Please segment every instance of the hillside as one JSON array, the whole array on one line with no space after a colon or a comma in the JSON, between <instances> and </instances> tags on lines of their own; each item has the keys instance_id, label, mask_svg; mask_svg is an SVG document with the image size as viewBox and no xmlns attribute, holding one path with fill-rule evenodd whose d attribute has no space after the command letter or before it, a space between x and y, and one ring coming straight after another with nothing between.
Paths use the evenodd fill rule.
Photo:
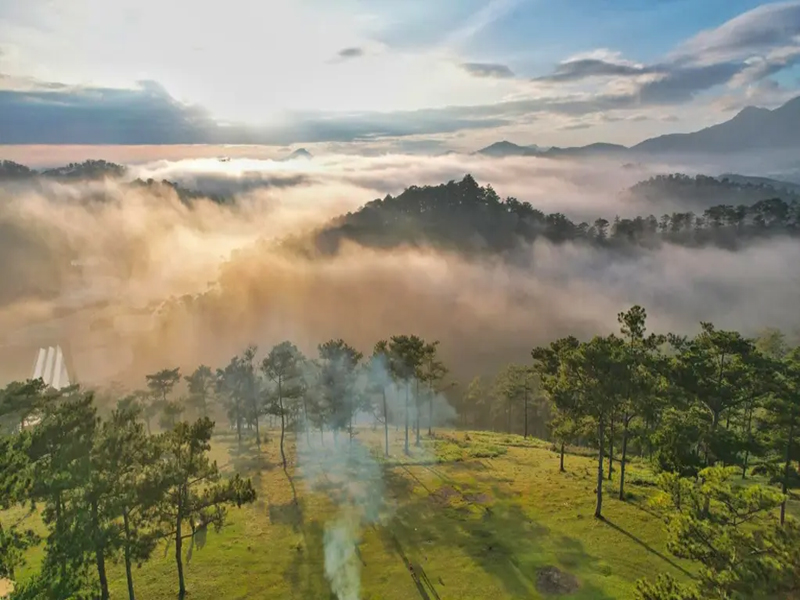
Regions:
<instances>
[{"instance_id":1,"label":"hillside","mask_svg":"<svg viewBox=\"0 0 800 600\"><path fill-rule=\"evenodd\" d=\"M629 194L653 201L654 211L665 198L677 198L699 209L656 216L650 215L621 219L611 215L598 215L593 223L575 223L562 213L546 214L527 203L513 198L502 200L490 186L481 186L469 175L459 182L452 181L437 186L411 187L398 196L374 200L357 211L338 218L315 235L315 250L328 254L337 252L341 242L348 240L367 246L385 248L407 244L416 245L429 244L466 253L504 253L541 238L557 244L568 241L616 249L634 246L650 247L666 241L690 246L717 245L735 247L765 236L800 234L800 198L790 194L782 194L771 187L752 184L736 184L702 176L691 178L682 175L660 176L633 186Z\"/></svg>"},{"instance_id":2,"label":"hillside","mask_svg":"<svg viewBox=\"0 0 800 600\"><path fill-rule=\"evenodd\" d=\"M649 153L707 153L716 154L767 149L800 148L800 96L773 110L753 107L746 107L730 120L692 133L665 135L649 139L634 146L632 150Z\"/></svg>"},{"instance_id":3,"label":"hillside","mask_svg":"<svg viewBox=\"0 0 800 600\"><path fill-rule=\"evenodd\" d=\"M692 176L677 173L668 175L659 175L638 183L625 192L628 197L649 203L655 207L666 203L681 206L688 210L698 211L718 205L749 205L775 198L779 198L789 203L800 201L800 186L767 178L750 177L728 174L716 178L702 175Z\"/></svg>"}]
</instances>

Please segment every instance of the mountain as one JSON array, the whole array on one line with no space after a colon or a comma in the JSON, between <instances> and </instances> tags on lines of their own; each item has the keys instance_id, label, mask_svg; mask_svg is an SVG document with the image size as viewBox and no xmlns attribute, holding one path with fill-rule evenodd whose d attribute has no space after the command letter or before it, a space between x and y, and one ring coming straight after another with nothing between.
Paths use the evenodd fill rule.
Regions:
<instances>
[{"instance_id":1,"label":"mountain","mask_svg":"<svg viewBox=\"0 0 800 600\"><path fill-rule=\"evenodd\" d=\"M543 148L536 146L522 146L506 141L497 142L480 150L476 153L494 157L511 156L536 156L554 158L562 157L617 156L629 154L723 154L771 149L776 150L787 149L800 150L800 96L773 110L755 107L746 107L730 120L692 133L670 134L648 139L632 147L606 143L595 143L579 147L560 147Z\"/></svg>"},{"instance_id":2,"label":"mountain","mask_svg":"<svg viewBox=\"0 0 800 600\"><path fill-rule=\"evenodd\" d=\"M625 153L629 149L622 145L606 143L594 143L586 146L576 147L541 147L536 145L522 146L504 140L493 144L478 151L477 154L494 157L515 156L531 156L551 158L567 157L593 156Z\"/></svg>"},{"instance_id":3,"label":"mountain","mask_svg":"<svg viewBox=\"0 0 800 600\"><path fill-rule=\"evenodd\" d=\"M631 150L647 153L665 154L670 153L694 153L719 154L766 149L800 149L800 96L773 110L753 107L746 107L730 120L692 133L663 135L643 141Z\"/></svg>"},{"instance_id":4,"label":"mountain","mask_svg":"<svg viewBox=\"0 0 800 600\"><path fill-rule=\"evenodd\" d=\"M494 157L515 156L526 156L535 155L540 149L537 145L521 146L504 140L490 145L477 151L477 154Z\"/></svg>"},{"instance_id":5,"label":"mountain","mask_svg":"<svg viewBox=\"0 0 800 600\"><path fill-rule=\"evenodd\" d=\"M304 159L309 159L314 158L312 154L304 148L299 148L291 153L285 160Z\"/></svg>"},{"instance_id":6,"label":"mountain","mask_svg":"<svg viewBox=\"0 0 800 600\"><path fill-rule=\"evenodd\" d=\"M561 147L553 147L539 153L539 156L551 158L564 157L603 156L628 153L629 149L623 145L607 143L594 143L584 146L559 148Z\"/></svg>"}]
</instances>

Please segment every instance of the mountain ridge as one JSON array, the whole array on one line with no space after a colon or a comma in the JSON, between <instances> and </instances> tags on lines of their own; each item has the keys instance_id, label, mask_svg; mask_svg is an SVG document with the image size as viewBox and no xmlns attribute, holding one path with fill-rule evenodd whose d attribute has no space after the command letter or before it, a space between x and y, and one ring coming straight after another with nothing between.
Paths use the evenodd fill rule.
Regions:
<instances>
[{"instance_id":1,"label":"mountain ridge","mask_svg":"<svg viewBox=\"0 0 800 600\"><path fill-rule=\"evenodd\" d=\"M729 120L692 132L659 135L630 146L600 142L582 146L541 148L535 145L523 146L504 140L478 150L475 154L498 157L507 156L532 156L548 158L584 156L604 156L626 154L645 154L650 155L703 153L708 154L724 154L770 148L791 148L800 150L800 95L771 110L754 106L745 107Z\"/></svg>"}]
</instances>

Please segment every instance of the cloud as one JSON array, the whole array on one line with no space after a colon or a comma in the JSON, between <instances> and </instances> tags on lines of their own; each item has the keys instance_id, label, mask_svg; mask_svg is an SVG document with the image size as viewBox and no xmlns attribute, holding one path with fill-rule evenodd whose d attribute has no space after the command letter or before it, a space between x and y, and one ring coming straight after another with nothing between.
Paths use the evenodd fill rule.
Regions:
<instances>
[{"instance_id":1,"label":"cloud","mask_svg":"<svg viewBox=\"0 0 800 600\"><path fill-rule=\"evenodd\" d=\"M620 54L603 49L572 57L560 63L552 74L534 78L534 81L545 82L575 82L591 78L625 77L642 75L653 72L654 68L639 64L623 59Z\"/></svg>"},{"instance_id":2,"label":"cloud","mask_svg":"<svg viewBox=\"0 0 800 600\"><path fill-rule=\"evenodd\" d=\"M680 45L670 56L676 61L685 61L703 64L736 61L749 58L755 54L771 50L795 40L800 33L800 0L765 4L742 14L718 27L701 32Z\"/></svg>"},{"instance_id":3,"label":"cloud","mask_svg":"<svg viewBox=\"0 0 800 600\"><path fill-rule=\"evenodd\" d=\"M364 49L360 47L350 47L342 49L338 52L337 56L342 59L347 59L362 57L365 53Z\"/></svg>"},{"instance_id":4,"label":"cloud","mask_svg":"<svg viewBox=\"0 0 800 600\"><path fill-rule=\"evenodd\" d=\"M625 210L642 213L646 207L623 205L618 190L649 172L631 173L612 163L569 163L535 159L489 159L463 156L415 157L397 155L369 158L335 156L303 162L189 160L134 166L134 174L189 182L229 180L230 191L245 189L234 208L201 202L189 210L170 195L131 190L110 182L4 188L0 195L0 376L27 376L35 347L69 341L79 377L85 381L115 377L123 371L140 385L142 373L167 366L220 365L253 341L263 350L289 337L309 353L323 340L340 336L367 352L376 340L397 333L416 333L440 341L446 362L460 378L492 369L509 360L527 361L531 347L565 334L589 335L617 330L616 312L641 302L651 315L651 329L693 332L701 319L751 332L765 324L789 328L797 323L794 309L800 278L796 241L764 242L739 252L666 246L625 257L571 245L534 244L514 266L497 260L470 258L429 248L370 249L353 246L326 260L301 259L282 252L274 243L288 234L299 234L374 198L398 193L410 184L436 184L472 171L481 183L492 183L501 196L512 195L546 211L561 211L576 219L613 215ZM297 185L279 189L242 186L242 181L285 177L290 173L304 175ZM73 258L89 264L82 271L69 266Z\"/></svg>"},{"instance_id":5,"label":"cloud","mask_svg":"<svg viewBox=\"0 0 800 600\"><path fill-rule=\"evenodd\" d=\"M142 82L134 89L68 87L58 84L27 81L17 81L17 89L0 89L0 139L6 144L86 143L97 144L122 144L171 143L204 143L217 126L202 109L181 104L171 98L161 86L153 82ZM18 89L25 82L30 89Z\"/></svg>"},{"instance_id":6,"label":"cloud","mask_svg":"<svg viewBox=\"0 0 800 600\"><path fill-rule=\"evenodd\" d=\"M459 66L467 72L477 77L496 78L512 78L515 76L512 70L507 66L502 64L488 63L476 63L463 63Z\"/></svg>"},{"instance_id":7,"label":"cloud","mask_svg":"<svg viewBox=\"0 0 800 600\"><path fill-rule=\"evenodd\" d=\"M382 106L393 98L414 97L408 104L433 106L401 111L403 101L381 110L347 110L354 94L336 96L342 110L290 110L274 116L268 125L216 120L206 109L181 103L157 84L145 81L130 89L70 86L18 76L0 79L0 138L4 143L173 144L243 144L344 143L473 132L530 125L533 121L548 122L552 116L583 117L611 111L638 113L664 107L706 106L706 118L714 96L730 105L749 101L775 105L792 92L790 83L779 90L764 82L800 62L799 2L790 2L763 6L691 38L660 59L643 64L606 48L567 57L550 72L527 81L517 78L505 63L454 62L456 54L449 46L444 54L392 53L387 45L374 53L369 41L346 47L338 43L323 62L347 62L332 70L329 64L313 78L315 82L331 77L331 90L336 76L350 82L365 81L364 74L417 73L436 66L436 92L389 78L354 97L371 96L362 106ZM466 39L516 6L514 0L491 2L453 30L452 41ZM240 102L259 112L262 105L247 94ZM351 88L338 80L339 90ZM309 92L302 97L317 97Z\"/></svg>"}]
</instances>

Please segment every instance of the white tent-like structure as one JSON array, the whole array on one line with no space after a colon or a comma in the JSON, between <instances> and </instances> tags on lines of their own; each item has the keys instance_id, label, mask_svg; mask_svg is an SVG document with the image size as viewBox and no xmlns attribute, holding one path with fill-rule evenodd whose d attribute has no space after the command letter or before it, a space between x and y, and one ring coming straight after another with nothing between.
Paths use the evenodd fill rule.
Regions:
<instances>
[{"instance_id":1,"label":"white tent-like structure","mask_svg":"<svg viewBox=\"0 0 800 600\"><path fill-rule=\"evenodd\" d=\"M57 345L46 348L39 348L34 364L31 379L37 379L41 378L45 384L57 390L65 388L71 384L65 359L61 347Z\"/></svg>"}]
</instances>

